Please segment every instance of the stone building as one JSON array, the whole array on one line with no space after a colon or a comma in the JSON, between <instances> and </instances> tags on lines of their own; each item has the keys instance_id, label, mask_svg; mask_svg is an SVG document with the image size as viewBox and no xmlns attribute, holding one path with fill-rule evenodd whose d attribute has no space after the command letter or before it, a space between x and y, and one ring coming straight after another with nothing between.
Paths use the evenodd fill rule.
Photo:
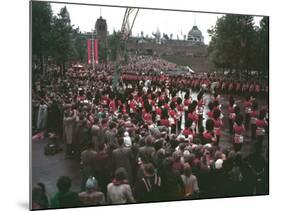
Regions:
<instances>
[{"instance_id":1,"label":"stone building","mask_svg":"<svg viewBox=\"0 0 281 211\"><path fill-rule=\"evenodd\" d=\"M131 54L147 55L151 55L163 58L169 61L174 62L181 65L188 65L193 69L197 71L207 72L211 70L211 65L208 59L208 46L204 42L204 38L202 33L195 24L188 33L187 39L179 39L173 39L171 35L164 37L159 38L160 32L158 27L153 38L137 37L130 37L127 42L127 46L128 50Z\"/></svg>"}]
</instances>

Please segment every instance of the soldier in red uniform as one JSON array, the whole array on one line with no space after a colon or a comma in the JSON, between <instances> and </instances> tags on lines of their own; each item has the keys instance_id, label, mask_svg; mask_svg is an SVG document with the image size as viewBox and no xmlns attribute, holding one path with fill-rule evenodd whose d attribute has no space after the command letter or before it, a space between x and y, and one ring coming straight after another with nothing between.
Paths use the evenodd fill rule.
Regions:
<instances>
[{"instance_id":1,"label":"soldier in red uniform","mask_svg":"<svg viewBox=\"0 0 281 211\"><path fill-rule=\"evenodd\" d=\"M188 140L190 142L192 142L194 139L195 134L193 128L192 129L193 121L189 119L187 119L187 121L185 123L185 127L182 133Z\"/></svg>"},{"instance_id":2,"label":"soldier in red uniform","mask_svg":"<svg viewBox=\"0 0 281 211\"><path fill-rule=\"evenodd\" d=\"M268 127L268 123L265 118L266 118L266 110L262 109L259 114L259 116L257 120L256 121L256 134L257 140L259 145L262 146L265 135L266 128Z\"/></svg>"},{"instance_id":3,"label":"soldier in red uniform","mask_svg":"<svg viewBox=\"0 0 281 211\"><path fill-rule=\"evenodd\" d=\"M234 118L235 114L234 109L234 105L235 101L232 95L231 97L230 95L229 100L228 112L229 114L229 130L230 134L233 134L233 130Z\"/></svg>"},{"instance_id":4,"label":"soldier in red uniform","mask_svg":"<svg viewBox=\"0 0 281 211\"><path fill-rule=\"evenodd\" d=\"M214 106L213 102L209 102L208 105L209 111L207 113L207 117L210 119L214 118L213 117L213 112Z\"/></svg>"},{"instance_id":5,"label":"soldier in red uniform","mask_svg":"<svg viewBox=\"0 0 281 211\"><path fill-rule=\"evenodd\" d=\"M175 110L176 106L174 102L171 102L170 105L170 110L168 111L169 115L170 122L171 128L171 133L176 134L177 120L177 112Z\"/></svg>"},{"instance_id":6,"label":"soldier in red uniform","mask_svg":"<svg viewBox=\"0 0 281 211\"><path fill-rule=\"evenodd\" d=\"M237 117L236 115L234 126L233 125L234 133L234 140L233 145L234 143L234 149L236 152L241 150L243 142L244 142L244 138L243 135L245 132L246 131L243 124L243 117L240 113Z\"/></svg>"},{"instance_id":7,"label":"soldier in red uniform","mask_svg":"<svg viewBox=\"0 0 281 211\"><path fill-rule=\"evenodd\" d=\"M197 129L198 123L198 115L196 111L197 103L197 101L193 101L190 105L188 109L188 112L187 119L191 119L195 124L195 128Z\"/></svg>"},{"instance_id":8,"label":"soldier in red uniform","mask_svg":"<svg viewBox=\"0 0 281 211\"><path fill-rule=\"evenodd\" d=\"M250 115L252 103L252 101L249 95L247 95L243 103L243 104L245 111L245 129L248 130L249 128L250 119Z\"/></svg>"},{"instance_id":9,"label":"soldier in red uniform","mask_svg":"<svg viewBox=\"0 0 281 211\"><path fill-rule=\"evenodd\" d=\"M217 145L215 136L214 131L214 121L212 119L208 119L206 122L206 130L203 134L203 140L204 140L203 144L207 144L210 143L216 145L216 143Z\"/></svg>"},{"instance_id":10,"label":"soldier in red uniform","mask_svg":"<svg viewBox=\"0 0 281 211\"><path fill-rule=\"evenodd\" d=\"M221 111L218 109L214 109L213 114L214 127L214 131L216 138L216 143L218 147L220 139L221 133L221 129L223 125L223 123L220 117L221 115Z\"/></svg>"},{"instance_id":11,"label":"soldier in red uniform","mask_svg":"<svg viewBox=\"0 0 281 211\"><path fill-rule=\"evenodd\" d=\"M169 127L170 125L168 118L169 118L168 112L167 109L163 109L162 112L160 123L160 126L164 126Z\"/></svg>"},{"instance_id":12,"label":"soldier in red uniform","mask_svg":"<svg viewBox=\"0 0 281 211\"><path fill-rule=\"evenodd\" d=\"M251 110L250 115L251 132L251 136L252 140L255 140L256 138L256 121L259 114L258 111L258 105L256 101L253 101Z\"/></svg>"},{"instance_id":13,"label":"soldier in red uniform","mask_svg":"<svg viewBox=\"0 0 281 211\"><path fill-rule=\"evenodd\" d=\"M197 105L198 117L198 127L201 127L202 126L203 118L204 103L203 98L204 92L202 89L198 94L197 99L198 101Z\"/></svg>"},{"instance_id":14,"label":"soldier in red uniform","mask_svg":"<svg viewBox=\"0 0 281 211\"><path fill-rule=\"evenodd\" d=\"M184 109L185 117L185 121L187 120L188 112L188 108L191 103L192 100L190 96L190 91L191 90L187 89L184 97Z\"/></svg>"},{"instance_id":15,"label":"soldier in red uniform","mask_svg":"<svg viewBox=\"0 0 281 211\"><path fill-rule=\"evenodd\" d=\"M255 86L254 90L255 88L255 97L261 96L260 95L260 84L256 83Z\"/></svg>"},{"instance_id":16,"label":"soldier in red uniform","mask_svg":"<svg viewBox=\"0 0 281 211\"><path fill-rule=\"evenodd\" d=\"M180 132L181 131L182 117L184 110L182 102L182 99L179 97L178 96L176 103L177 119L178 132Z\"/></svg>"},{"instance_id":17,"label":"soldier in red uniform","mask_svg":"<svg viewBox=\"0 0 281 211\"><path fill-rule=\"evenodd\" d=\"M241 90L241 84L242 83L238 82L236 84L236 94L240 94Z\"/></svg>"}]
</instances>

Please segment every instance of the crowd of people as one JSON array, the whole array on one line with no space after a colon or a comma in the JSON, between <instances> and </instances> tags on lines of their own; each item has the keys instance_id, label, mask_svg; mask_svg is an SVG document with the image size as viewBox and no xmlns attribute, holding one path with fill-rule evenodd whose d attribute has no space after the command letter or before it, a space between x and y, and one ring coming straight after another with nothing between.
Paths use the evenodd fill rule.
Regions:
<instances>
[{"instance_id":1,"label":"crowd of people","mask_svg":"<svg viewBox=\"0 0 281 211\"><path fill-rule=\"evenodd\" d=\"M34 135L44 130L44 137L55 146L64 148L66 159L71 159L75 162L79 161L81 168L81 193L71 191L71 175L60 176L56 184L58 191L49 200L43 183L35 184L32 191L32 208L53 208L146 202L165 201L189 199L264 194L268 192L268 171L267 158L263 155L264 147L268 134L268 108L259 106L257 99L261 90L256 88L257 83L233 81L208 75L200 76L192 75L179 77L166 74L150 74L145 63L141 62L144 68L143 74L134 74L128 69L121 68L121 76L117 87L112 86L113 65L98 65L94 71L86 68L82 70L69 69L64 77L54 73L35 78L32 85L32 123ZM247 156L242 155L248 132L253 151ZM223 111L221 104L221 94L230 93L227 111ZM235 95L245 91L245 102L236 102ZM227 149L220 146L223 141L230 142L232 147ZM165 62L158 66L159 61L153 61L155 67L168 66ZM229 138L225 141L222 132L229 132ZM196 98L192 97L193 91L197 93Z\"/></svg>"}]
</instances>

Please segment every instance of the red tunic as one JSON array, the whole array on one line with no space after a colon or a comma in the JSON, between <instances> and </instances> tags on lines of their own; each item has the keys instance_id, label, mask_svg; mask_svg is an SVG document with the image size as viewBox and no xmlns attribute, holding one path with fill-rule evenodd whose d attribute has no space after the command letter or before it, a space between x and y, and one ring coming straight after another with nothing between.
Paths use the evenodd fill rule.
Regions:
<instances>
[{"instance_id":1,"label":"red tunic","mask_svg":"<svg viewBox=\"0 0 281 211\"><path fill-rule=\"evenodd\" d=\"M190 135L194 136L194 134L193 130L189 129L191 128L186 128L183 130L183 134L186 138Z\"/></svg>"},{"instance_id":2,"label":"red tunic","mask_svg":"<svg viewBox=\"0 0 281 211\"><path fill-rule=\"evenodd\" d=\"M161 119L160 121L160 125L163 126L164 126L168 127L169 125L169 120L167 119Z\"/></svg>"},{"instance_id":3,"label":"red tunic","mask_svg":"<svg viewBox=\"0 0 281 211\"><path fill-rule=\"evenodd\" d=\"M256 93L260 92L260 86L261 85L257 84L255 86L255 91Z\"/></svg>"},{"instance_id":4,"label":"red tunic","mask_svg":"<svg viewBox=\"0 0 281 211\"><path fill-rule=\"evenodd\" d=\"M136 112L136 102L133 100L132 100L129 105L131 113L132 112Z\"/></svg>"},{"instance_id":5,"label":"red tunic","mask_svg":"<svg viewBox=\"0 0 281 211\"><path fill-rule=\"evenodd\" d=\"M188 113L188 119L190 119L194 122L197 122L198 120L198 115L194 112L192 113Z\"/></svg>"},{"instance_id":6,"label":"red tunic","mask_svg":"<svg viewBox=\"0 0 281 211\"><path fill-rule=\"evenodd\" d=\"M207 112L208 119L209 117L210 119L213 118L213 111L211 111Z\"/></svg>"},{"instance_id":7,"label":"red tunic","mask_svg":"<svg viewBox=\"0 0 281 211\"><path fill-rule=\"evenodd\" d=\"M143 118L145 122L151 121L152 119L152 117L150 113L144 113Z\"/></svg>"},{"instance_id":8,"label":"red tunic","mask_svg":"<svg viewBox=\"0 0 281 211\"><path fill-rule=\"evenodd\" d=\"M191 103L191 102L190 98L184 100L184 105L187 106Z\"/></svg>"},{"instance_id":9,"label":"red tunic","mask_svg":"<svg viewBox=\"0 0 281 211\"><path fill-rule=\"evenodd\" d=\"M223 124L222 120L220 118L218 119L213 119L214 123L214 131L215 135L220 136L221 134L221 128Z\"/></svg>"},{"instance_id":10,"label":"red tunic","mask_svg":"<svg viewBox=\"0 0 281 211\"><path fill-rule=\"evenodd\" d=\"M259 111L254 111L256 110L250 112L251 121L251 124L256 124L257 117L259 113L257 112Z\"/></svg>"},{"instance_id":11,"label":"red tunic","mask_svg":"<svg viewBox=\"0 0 281 211\"><path fill-rule=\"evenodd\" d=\"M210 132L207 131L203 133L203 136L206 141L207 139L207 142L212 142L214 143L218 140L214 139L214 138L213 134Z\"/></svg>"},{"instance_id":12,"label":"red tunic","mask_svg":"<svg viewBox=\"0 0 281 211\"><path fill-rule=\"evenodd\" d=\"M245 129L243 125L240 125L240 126L236 124L235 123L233 127L235 135L234 136L234 143L237 144L243 143L243 135L242 135L245 131Z\"/></svg>"},{"instance_id":13,"label":"red tunic","mask_svg":"<svg viewBox=\"0 0 281 211\"><path fill-rule=\"evenodd\" d=\"M261 136L265 135L265 129L268 125L267 121L266 120L262 120L258 119L256 121L257 130L256 128L256 134L257 136Z\"/></svg>"},{"instance_id":14,"label":"red tunic","mask_svg":"<svg viewBox=\"0 0 281 211\"><path fill-rule=\"evenodd\" d=\"M109 104L110 111L115 112L116 110L115 101L113 100L111 100Z\"/></svg>"}]
</instances>

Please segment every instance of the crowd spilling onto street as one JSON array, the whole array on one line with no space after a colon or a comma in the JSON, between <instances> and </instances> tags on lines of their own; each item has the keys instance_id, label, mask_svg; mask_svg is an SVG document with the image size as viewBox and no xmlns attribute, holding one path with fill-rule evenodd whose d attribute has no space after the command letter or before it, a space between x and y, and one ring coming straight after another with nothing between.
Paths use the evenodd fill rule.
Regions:
<instances>
[{"instance_id":1,"label":"crowd spilling onto street","mask_svg":"<svg viewBox=\"0 0 281 211\"><path fill-rule=\"evenodd\" d=\"M179 69L177 65L162 60L143 56L130 58L129 63L118 66L111 64L97 64L94 70L85 66L80 68L72 67L63 75L53 72L33 78L32 85L32 125L33 139L47 139L48 143L47 147L52 147L65 153L65 158L80 162L81 170L81 193L73 192L71 188L71 175L58 175L56 186L58 191L49 200L47 196L44 181L37 181L32 190L33 208L52 208L162 201L264 194L268 192L268 163L263 154L268 137L268 106L260 106L257 99L268 96L268 84L264 82L236 80L223 76L208 74L187 73L179 76L169 73ZM242 150L246 142L247 133L252 146L252 152L244 157ZM222 110L221 96L228 96L227 109ZM220 143L224 141L231 142L231 148L223 148ZM118 82L114 85L114 73L118 68ZM223 141L222 135L226 131L230 138ZM243 102L237 102L237 95L244 98Z\"/></svg>"}]
</instances>

